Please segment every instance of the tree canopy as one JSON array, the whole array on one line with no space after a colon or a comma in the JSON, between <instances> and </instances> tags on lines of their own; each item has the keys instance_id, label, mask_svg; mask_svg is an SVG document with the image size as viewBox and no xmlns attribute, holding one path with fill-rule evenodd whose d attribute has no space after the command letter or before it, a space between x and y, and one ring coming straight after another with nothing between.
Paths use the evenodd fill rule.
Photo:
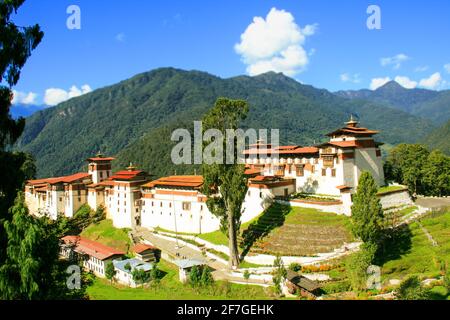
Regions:
<instances>
[{"instance_id":1,"label":"tree canopy","mask_svg":"<svg viewBox=\"0 0 450 320\"><path fill-rule=\"evenodd\" d=\"M229 261L230 267L237 267L240 263L237 240L237 234L240 228L240 221L242 204L248 189L247 180L244 174L246 166L238 161L243 156L238 154L237 139L233 139L233 160L231 164L227 160L227 156L224 151L221 157L216 154L212 155L219 157L217 162L209 164L203 163L202 170L204 182L203 187L203 193L208 196L207 205L211 213L220 218L221 222L222 231L226 232L229 240L230 259ZM236 130L241 122L246 116L248 112L248 103L242 100L232 100L224 98L219 98L214 107L205 116L203 120L203 127L204 131L211 129L218 129L225 138L227 130ZM227 139L218 142L222 144L222 150L227 150Z\"/></svg>"}]
</instances>

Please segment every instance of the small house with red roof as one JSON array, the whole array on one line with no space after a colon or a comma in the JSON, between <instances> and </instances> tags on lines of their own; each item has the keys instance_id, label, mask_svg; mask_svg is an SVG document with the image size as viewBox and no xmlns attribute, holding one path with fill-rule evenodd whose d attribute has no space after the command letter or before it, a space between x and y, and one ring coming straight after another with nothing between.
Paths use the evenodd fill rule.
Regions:
<instances>
[{"instance_id":1,"label":"small house with red roof","mask_svg":"<svg viewBox=\"0 0 450 320\"><path fill-rule=\"evenodd\" d=\"M136 257L137 258L145 262L155 262L159 260L160 254L160 250L154 246L142 243L139 243L133 247L133 252L135 253Z\"/></svg>"},{"instance_id":2,"label":"small house with red roof","mask_svg":"<svg viewBox=\"0 0 450 320\"><path fill-rule=\"evenodd\" d=\"M66 236L61 239L60 252L61 256L67 259L72 260L82 261L83 266L88 270L91 271L96 275L101 277L105 277L105 268L107 263L121 257L126 253L122 251L102 244L80 236Z\"/></svg>"}]
</instances>

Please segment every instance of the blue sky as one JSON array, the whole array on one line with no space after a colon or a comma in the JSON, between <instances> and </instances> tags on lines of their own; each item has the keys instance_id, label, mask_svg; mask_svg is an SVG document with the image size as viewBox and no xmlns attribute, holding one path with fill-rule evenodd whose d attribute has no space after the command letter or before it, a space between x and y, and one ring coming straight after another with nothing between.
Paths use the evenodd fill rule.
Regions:
<instances>
[{"instance_id":1,"label":"blue sky","mask_svg":"<svg viewBox=\"0 0 450 320\"><path fill-rule=\"evenodd\" d=\"M272 69L286 73L301 82L333 91L345 89L375 88L389 79L396 79L407 87L423 87L438 90L450 88L450 21L449 16L450 4L447 0L411 1L348 0L344 1L318 0L231 0L153 1L131 0L123 1L91 0L27 0L13 20L20 25L40 24L45 34L43 41L35 51L23 70L21 80L15 88L18 102L42 104L44 100L52 104L76 95L124 80L136 74L157 68L170 66L189 70L196 69L226 78L243 74L254 74ZM381 10L381 30L369 30L365 24L369 16L366 11L370 4L377 4ZM65 11L69 5L78 5L81 10L81 30L69 30L65 24L69 16ZM251 31L247 30L255 17L261 17ZM247 41L241 41L241 35L246 32Z\"/></svg>"}]
</instances>

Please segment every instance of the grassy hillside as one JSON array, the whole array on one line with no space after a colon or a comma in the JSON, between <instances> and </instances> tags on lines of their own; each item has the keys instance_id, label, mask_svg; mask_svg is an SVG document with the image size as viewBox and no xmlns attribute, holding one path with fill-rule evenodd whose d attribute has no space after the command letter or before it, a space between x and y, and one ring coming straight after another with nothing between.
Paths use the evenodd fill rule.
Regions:
<instances>
[{"instance_id":1,"label":"grassy hillside","mask_svg":"<svg viewBox=\"0 0 450 320\"><path fill-rule=\"evenodd\" d=\"M117 229L113 227L111 220L103 220L98 223L92 224L85 229L83 231L80 235L87 238L101 243L108 246L127 252L129 251L131 244L128 234L126 229Z\"/></svg>"},{"instance_id":2,"label":"grassy hillside","mask_svg":"<svg viewBox=\"0 0 450 320\"><path fill-rule=\"evenodd\" d=\"M349 229L350 218L344 216L323 212L313 209L286 206L278 204L274 204L260 216L252 221L242 225L239 240L240 248L245 254L250 253L275 254L297 256L307 256L322 253L330 252L346 243L354 241ZM199 238L218 244L227 245L228 241L226 236L220 231L199 235Z\"/></svg>"},{"instance_id":3,"label":"grassy hillside","mask_svg":"<svg viewBox=\"0 0 450 320\"><path fill-rule=\"evenodd\" d=\"M28 118L25 131L16 148L30 152L36 157L39 177L65 174L79 170L85 165L84 159L100 151L105 154L119 157L116 166L122 166L130 161L157 175L171 174L176 170L181 173L194 168L176 167L170 162L170 151L175 144L170 140L172 131L176 128L190 128L194 120L200 120L205 112L211 108L217 98L223 96L248 100L251 112L242 127L280 129L281 143L308 145L323 141L325 134L343 125L351 113L358 114L363 125L381 131L379 140L392 144L403 142L415 142L421 139L433 129L432 123L402 111L363 100L350 100L311 86L303 85L290 78L272 72L254 77L243 76L227 79L222 79L203 72L164 68L141 74L119 83L67 101L55 107L40 111Z\"/></svg>"}]
</instances>

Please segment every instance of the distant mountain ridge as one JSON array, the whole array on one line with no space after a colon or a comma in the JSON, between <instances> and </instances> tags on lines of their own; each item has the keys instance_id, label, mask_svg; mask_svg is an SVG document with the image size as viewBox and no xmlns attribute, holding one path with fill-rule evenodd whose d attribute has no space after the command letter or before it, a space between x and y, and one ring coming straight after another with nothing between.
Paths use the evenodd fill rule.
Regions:
<instances>
[{"instance_id":1,"label":"distant mountain ridge","mask_svg":"<svg viewBox=\"0 0 450 320\"><path fill-rule=\"evenodd\" d=\"M14 119L18 119L19 117L23 117L25 118L30 116L36 112L48 108L48 106L44 105L37 105L15 104L11 106L10 110L11 114Z\"/></svg>"},{"instance_id":2,"label":"distant mountain ridge","mask_svg":"<svg viewBox=\"0 0 450 320\"><path fill-rule=\"evenodd\" d=\"M363 99L367 100L401 110L417 116L429 119L439 125L444 123L450 119L450 90L437 91L422 89L406 89L395 81L391 81L373 91L367 89L357 90L339 91L335 93L342 97L350 99Z\"/></svg>"},{"instance_id":3,"label":"distant mountain ridge","mask_svg":"<svg viewBox=\"0 0 450 320\"><path fill-rule=\"evenodd\" d=\"M225 97L248 100L251 111L243 124L244 128L269 128L280 129L281 143L289 144L310 145L327 140L325 134L343 125L351 113L359 116L361 125L381 131L378 139L389 144L420 141L435 128L432 122L392 107L362 99L348 99L325 90L302 84L286 76L272 72L254 77L242 76L224 79L199 71L187 71L171 68L162 68L134 76L117 84L96 90L88 94L69 100L55 107L40 111L28 118L24 133L15 148L32 153L36 157L39 177L66 174L78 170L84 166L84 159L98 152L117 157L116 167L128 165L130 161L158 176L176 173L192 173L193 168L188 166L173 166L170 160L170 152L175 143L170 140L172 131L177 128L191 128L194 120L199 120L211 108L218 97Z\"/></svg>"}]
</instances>

